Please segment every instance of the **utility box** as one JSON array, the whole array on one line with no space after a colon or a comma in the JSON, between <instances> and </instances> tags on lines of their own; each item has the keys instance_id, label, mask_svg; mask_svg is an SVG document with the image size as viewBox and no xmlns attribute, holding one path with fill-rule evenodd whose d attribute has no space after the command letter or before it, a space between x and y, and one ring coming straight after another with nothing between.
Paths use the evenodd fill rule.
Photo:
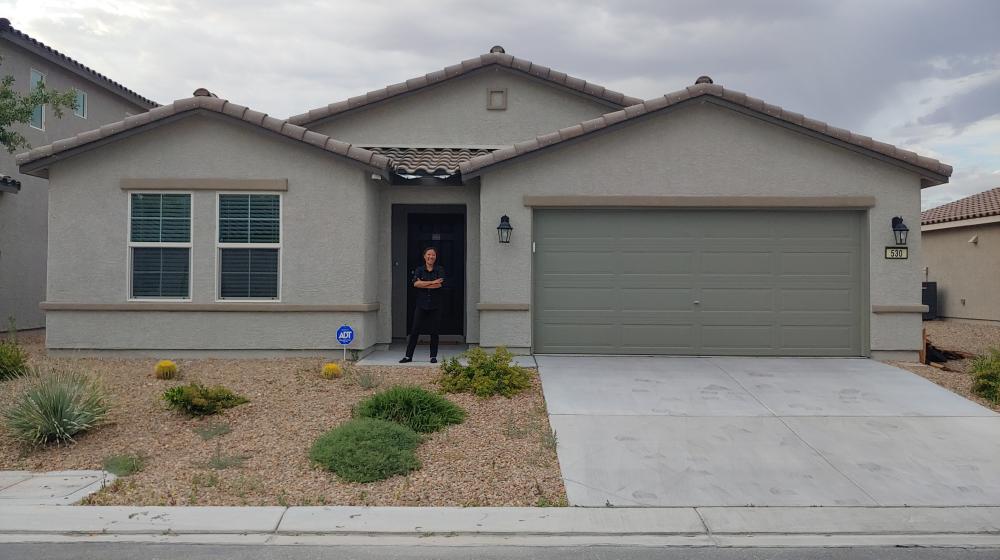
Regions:
<instances>
[{"instance_id":1,"label":"utility box","mask_svg":"<svg viewBox=\"0 0 1000 560\"><path fill-rule=\"evenodd\" d=\"M938 307L937 286L937 282L922 282L922 304L928 306L928 311L923 314L923 320L936 320L938 317Z\"/></svg>"}]
</instances>

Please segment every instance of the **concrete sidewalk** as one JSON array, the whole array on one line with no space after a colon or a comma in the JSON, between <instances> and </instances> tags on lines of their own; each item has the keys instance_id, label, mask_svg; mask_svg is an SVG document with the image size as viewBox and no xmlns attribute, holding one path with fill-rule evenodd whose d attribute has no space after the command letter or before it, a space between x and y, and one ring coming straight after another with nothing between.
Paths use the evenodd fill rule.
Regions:
<instances>
[{"instance_id":1,"label":"concrete sidewalk","mask_svg":"<svg viewBox=\"0 0 1000 560\"><path fill-rule=\"evenodd\" d=\"M94 507L14 506L0 508L0 543L29 542L172 542L183 543L384 545L505 545L530 546L611 545L715 547L837 546L931 546L1000 547L1000 507L928 508L834 507L830 508L766 507L650 508L463 508L265 507Z\"/></svg>"},{"instance_id":2,"label":"concrete sidewalk","mask_svg":"<svg viewBox=\"0 0 1000 560\"><path fill-rule=\"evenodd\" d=\"M102 489L117 478L112 474L101 470L69 470L67 471L35 472L27 471L0 471L0 507L40 505L70 505L78 502L87 496Z\"/></svg>"}]
</instances>

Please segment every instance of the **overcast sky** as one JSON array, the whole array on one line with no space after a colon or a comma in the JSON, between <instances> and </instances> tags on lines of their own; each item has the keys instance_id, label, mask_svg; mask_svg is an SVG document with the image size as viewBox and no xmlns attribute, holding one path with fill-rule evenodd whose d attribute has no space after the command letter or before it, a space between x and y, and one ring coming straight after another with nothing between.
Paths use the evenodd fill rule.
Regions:
<instances>
[{"instance_id":1,"label":"overcast sky","mask_svg":"<svg viewBox=\"0 0 1000 560\"><path fill-rule=\"evenodd\" d=\"M685 0L589 1L532 0L470 1L426 0L419 1L131 0L0 0L0 11L18 29L162 104L189 95L196 87L206 87L223 97L281 118L439 69L503 44L507 52L644 99L689 86L699 74L709 74L718 83L797 112L934 157L956 167L950 184L923 191L925 208L1000 185L1000 0L948 0L926 1Z\"/></svg>"}]
</instances>

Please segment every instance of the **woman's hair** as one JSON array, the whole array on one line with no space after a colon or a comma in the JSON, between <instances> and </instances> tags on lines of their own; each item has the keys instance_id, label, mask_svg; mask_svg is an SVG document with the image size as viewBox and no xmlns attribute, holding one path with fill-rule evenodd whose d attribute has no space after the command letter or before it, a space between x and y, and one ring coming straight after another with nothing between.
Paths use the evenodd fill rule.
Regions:
<instances>
[{"instance_id":1,"label":"woman's hair","mask_svg":"<svg viewBox=\"0 0 1000 560\"><path fill-rule=\"evenodd\" d=\"M436 247L434 246L429 246L425 248L424 248L421 254L422 257L426 255L428 251L434 251L436 256L437 254L438 256L438 251Z\"/></svg>"}]
</instances>

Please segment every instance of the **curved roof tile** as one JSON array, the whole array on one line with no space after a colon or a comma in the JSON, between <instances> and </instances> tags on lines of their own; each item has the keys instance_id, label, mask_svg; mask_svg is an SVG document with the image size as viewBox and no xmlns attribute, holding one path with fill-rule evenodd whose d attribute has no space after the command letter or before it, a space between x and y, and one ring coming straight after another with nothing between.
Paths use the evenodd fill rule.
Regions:
<instances>
[{"instance_id":1,"label":"curved roof tile","mask_svg":"<svg viewBox=\"0 0 1000 560\"><path fill-rule=\"evenodd\" d=\"M989 190L966 197L922 212L921 219L922 225L927 225L1000 215L1000 186Z\"/></svg>"}]
</instances>

